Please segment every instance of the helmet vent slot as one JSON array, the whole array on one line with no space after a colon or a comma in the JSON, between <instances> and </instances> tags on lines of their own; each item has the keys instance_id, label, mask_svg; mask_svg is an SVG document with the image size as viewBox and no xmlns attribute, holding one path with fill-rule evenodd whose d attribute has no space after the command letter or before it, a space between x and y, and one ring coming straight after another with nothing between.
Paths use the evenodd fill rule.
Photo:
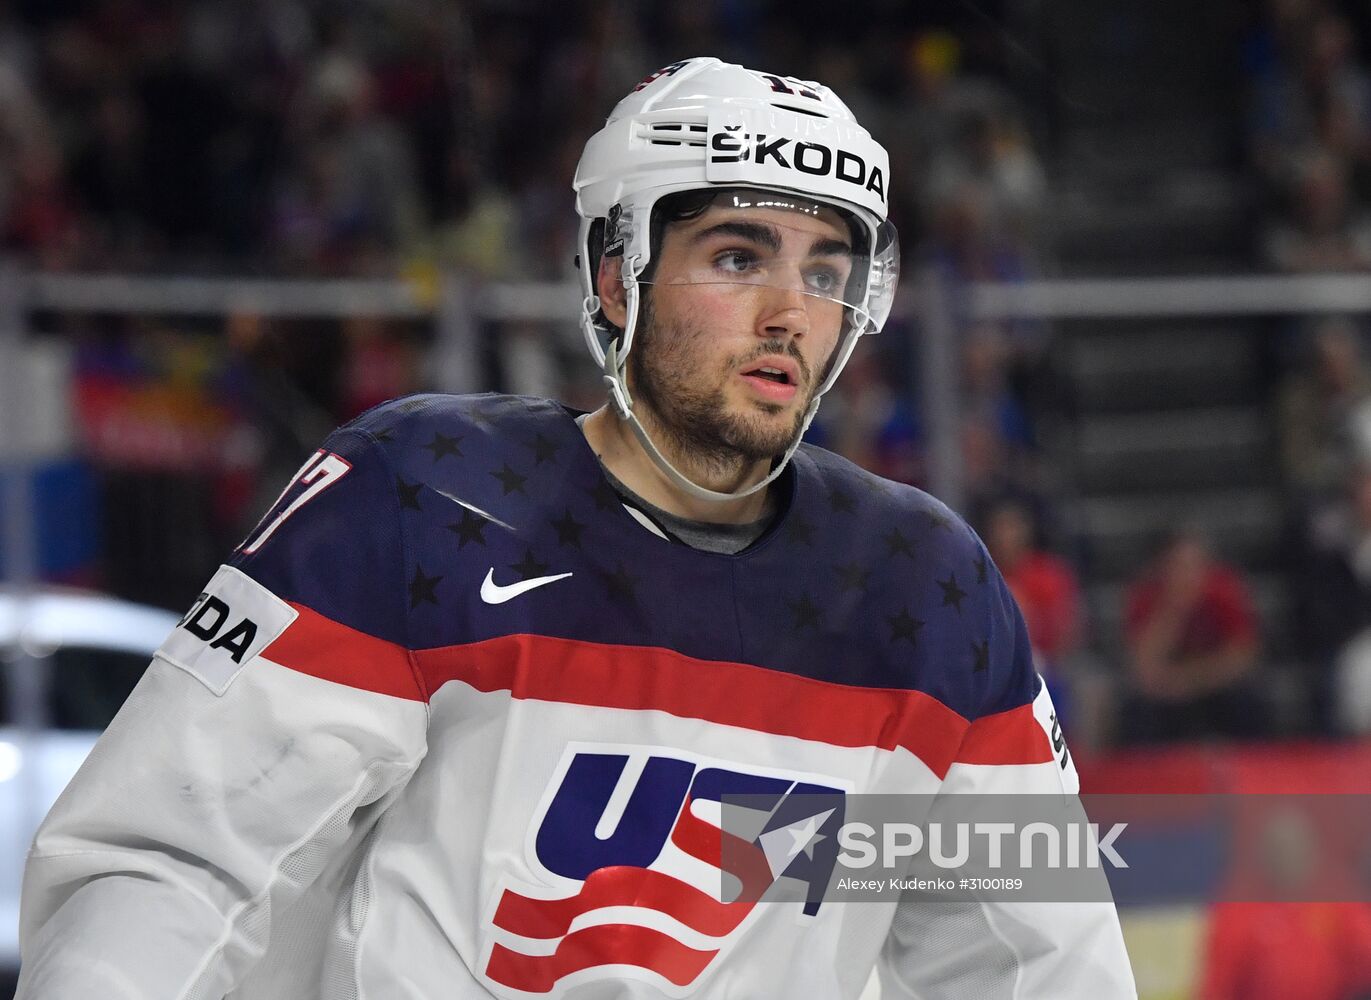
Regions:
<instances>
[{"instance_id":1,"label":"helmet vent slot","mask_svg":"<svg viewBox=\"0 0 1371 1000\"><path fill-rule=\"evenodd\" d=\"M703 147L706 143L704 135L707 131L707 125L696 123L670 123L658 122L645 126L642 133L649 143L654 145L689 146L698 146Z\"/></svg>"}]
</instances>

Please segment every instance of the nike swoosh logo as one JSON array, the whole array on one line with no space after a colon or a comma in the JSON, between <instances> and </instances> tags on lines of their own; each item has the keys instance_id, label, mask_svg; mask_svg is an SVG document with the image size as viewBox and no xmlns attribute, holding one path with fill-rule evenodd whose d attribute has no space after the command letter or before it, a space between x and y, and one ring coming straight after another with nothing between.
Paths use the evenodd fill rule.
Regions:
<instances>
[{"instance_id":1,"label":"nike swoosh logo","mask_svg":"<svg viewBox=\"0 0 1371 1000\"><path fill-rule=\"evenodd\" d=\"M493 566L488 572L481 586L480 595L484 602L490 604L501 604L541 586L572 576L570 572L555 575L532 578L508 585L498 585L493 581Z\"/></svg>"}]
</instances>

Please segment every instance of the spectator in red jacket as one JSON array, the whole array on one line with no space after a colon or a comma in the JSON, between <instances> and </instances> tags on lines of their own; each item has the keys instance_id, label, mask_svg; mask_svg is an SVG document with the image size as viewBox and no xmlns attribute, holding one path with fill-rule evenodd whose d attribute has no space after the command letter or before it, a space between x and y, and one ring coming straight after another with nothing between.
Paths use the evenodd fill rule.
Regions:
<instances>
[{"instance_id":1,"label":"spectator in red jacket","mask_svg":"<svg viewBox=\"0 0 1371 1000\"><path fill-rule=\"evenodd\" d=\"M1258 623L1247 586L1235 570L1214 560L1203 536L1192 530L1181 530L1166 539L1148 570L1130 587L1126 600L1125 631L1131 692L1125 699L1120 732L1129 743L1204 739L1210 737L1247 738L1265 735L1265 706L1252 677L1260 647Z\"/></svg>"},{"instance_id":2,"label":"spectator in red jacket","mask_svg":"<svg viewBox=\"0 0 1371 1000\"><path fill-rule=\"evenodd\" d=\"M1070 697L1064 661L1079 645L1082 633L1082 615L1076 574L1065 560L1038 547L1033 518L1026 506L1012 499L998 501L988 512L984 526L987 547L1023 613L1037 669L1045 679L1060 717L1070 717Z\"/></svg>"}]
</instances>

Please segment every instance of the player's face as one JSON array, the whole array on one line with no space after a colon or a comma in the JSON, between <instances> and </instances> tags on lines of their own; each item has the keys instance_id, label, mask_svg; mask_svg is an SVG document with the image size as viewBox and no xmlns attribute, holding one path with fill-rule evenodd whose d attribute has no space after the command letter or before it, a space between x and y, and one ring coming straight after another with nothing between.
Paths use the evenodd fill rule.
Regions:
<instances>
[{"instance_id":1,"label":"player's face","mask_svg":"<svg viewBox=\"0 0 1371 1000\"><path fill-rule=\"evenodd\" d=\"M825 208L811 215L784 209L713 205L698 217L668 226L646 301L639 339L629 357L630 391L676 448L700 461L765 460L783 453L799 433L806 408L819 388L843 328L844 308L840 300L852 268L850 231L836 212Z\"/></svg>"}]
</instances>

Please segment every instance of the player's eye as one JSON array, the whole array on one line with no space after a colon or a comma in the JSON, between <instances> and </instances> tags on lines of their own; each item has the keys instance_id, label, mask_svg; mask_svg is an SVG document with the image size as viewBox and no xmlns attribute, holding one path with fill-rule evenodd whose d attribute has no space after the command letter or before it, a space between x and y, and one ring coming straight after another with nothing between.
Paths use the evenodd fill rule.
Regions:
<instances>
[{"instance_id":1,"label":"player's eye","mask_svg":"<svg viewBox=\"0 0 1371 1000\"><path fill-rule=\"evenodd\" d=\"M714 259L714 266L719 269L728 273L741 274L755 270L759 265L758 256L748 251L735 249L726 251L717 255Z\"/></svg>"},{"instance_id":2,"label":"player's eye","mask_svg":"<svg viewBox=\"0 0 1371 1000\"><path fill-rule=\"evenodd\" d=\"M807 290L821 294L830 295L838 291L844 279L835 268L824 266L810 269L805 276Z\"/></svg>"}]
</instances>

